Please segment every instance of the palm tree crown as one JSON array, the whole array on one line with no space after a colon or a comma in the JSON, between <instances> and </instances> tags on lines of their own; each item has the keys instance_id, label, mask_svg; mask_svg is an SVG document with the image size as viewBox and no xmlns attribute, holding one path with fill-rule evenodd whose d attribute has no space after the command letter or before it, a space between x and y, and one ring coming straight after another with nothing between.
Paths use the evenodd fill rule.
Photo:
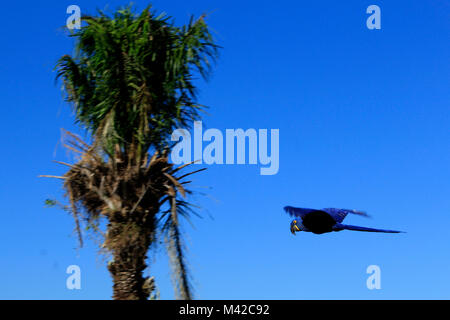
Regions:
<instances>
[{"instance_id":1,"label":"palm tree crown","mask_svg":"<svg viewBox=\"0 0 450 320\"><path fill-rule=\"evenodd\" d=\"M71 35L77 38L75 58L65 54L58 62L58 76L63 78L68 100L74 104L77 120L90 130L106 149L112 153L114 144L118 143L126 150L136 147L140 150L136 155L140 158L152 145L158 149L164 145L165 139L177 126L186 126L189 120L196 118L201 107L196 100L196 91L192 82L196 71L206 78L218 51L202 15L197 21L192 19L187 26L177 27L164 15L155 16L148 7L138 16L134 15L129 8L117 11L112 19L101 12L99 17L86 16L82 20L87 24Z\"/></svg>"}]
</instances>

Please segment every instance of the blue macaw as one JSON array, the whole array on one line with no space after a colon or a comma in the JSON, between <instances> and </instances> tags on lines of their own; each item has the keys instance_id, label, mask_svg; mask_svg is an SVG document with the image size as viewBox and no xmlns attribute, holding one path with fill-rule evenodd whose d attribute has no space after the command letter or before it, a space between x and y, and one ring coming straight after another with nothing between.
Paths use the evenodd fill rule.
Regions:
<instances>
[{"instance_id":1,"label":"blue macaw","mask_svg":"<svg viewBox=\"0 0 450 320\"><path fill-rule=\"evenodd\" d=\"M402 231L387 230L362 227L343 224L342 223L345 218L349 213L368 217L367 213L363 211L345 209L327 208L320 210L316 209L298 208L287 206L283 208L289 215L296 218L290 223L290 231L294 234L301 231L312 232L316 234L321 234L334 231L349 230L372 232L395 233L401 233Z\"/></svg>"}]
</instances>

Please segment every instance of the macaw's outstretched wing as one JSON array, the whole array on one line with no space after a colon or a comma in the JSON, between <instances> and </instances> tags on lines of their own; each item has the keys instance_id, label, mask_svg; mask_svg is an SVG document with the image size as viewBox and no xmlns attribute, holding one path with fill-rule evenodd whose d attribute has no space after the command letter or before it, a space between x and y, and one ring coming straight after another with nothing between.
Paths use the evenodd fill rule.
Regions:
<instances>
[{"instance_id":1,"label":"macaw's outstretched wing","mask_svg":"<svg viewBox=\"0 0 450 320\"><path fill-rule=\"evenodd\" d=\"M347 209L327 208L323 209L323 211L327 212L337 223L341 223L349 213L362 216L369 217L369 216L366 212L362 211Z\"/></svg>"},{"instance_id":2,"label":"macaw's outstretched wing","mask_svg":"<svg viewBox=\"0 0 450 320\"><path fill-rule=\"evenodd\" d=\"M317 209L299 208L294 207L290 206L285 206L284 209L289 215L293 217L297 217L302 219L308 214L315 211L319 211Z\"/></svg>"},{"instance_id":3,"label":"macaw's outstretched wing","mask_svg":"<svg viewBox=\"0 0 450 320\"><path fill-rule=\"evenodd\" d=\"M377 229L364 227L349 225L339 224L338 228L341 230L349 230L358 231L371 232L390 233L405 233L402 231L393 230Z\"/></svg>"}]
</instances>

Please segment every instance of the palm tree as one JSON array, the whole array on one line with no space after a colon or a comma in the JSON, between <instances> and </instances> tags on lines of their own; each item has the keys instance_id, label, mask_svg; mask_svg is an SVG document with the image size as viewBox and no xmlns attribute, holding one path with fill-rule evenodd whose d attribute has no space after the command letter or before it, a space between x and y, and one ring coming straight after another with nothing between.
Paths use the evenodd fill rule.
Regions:
<instances>
[{"instance_id":1,"label":"palm tree","mask_svg":"<svg viewBox=\"0 0 450 320\"><path fill-rule=\"evenodd\" d=\"M145 278L142 273L147 267L147 253L152 245L165 242L174 268L177 298L192 299L192 291L188 275L182 239L179 227L179 215L187 218L195 211L185 197L191 192L184 187L188 182L184 178L203 169L181 174L182 170L187 164L177 167L170 163L168 157L171 147L168 137L176 127L189 127L190 121L198 118L203 106L197 103L196 89L193 83L196 73L206 79L211 69L211 63L216 59L218 47L214 42L203 16L182 27L175 26L171 19L163 14L157 16L149 6L139 14L134 14L129 7L116 11L111 17L100 11L98 16L83 16L83 27L70 35L77 39L74 56L65 55L57 63L57 77L62 79L67 101L73 106L77 121L88 133L92 140L89 144L76 135L65 131L65 146L80 156L75 164L61 163L70 167L62 177L65 194L69 201L67 208L74 216L78 233L82 242L80 224L85 223L86 228L102 236L101 247L112 255L107 267L113 279L113 299L147 299L154 287L153 278ZM101 230L101 221L105 221L106 233Z\"/></svg>"}]
</instances>

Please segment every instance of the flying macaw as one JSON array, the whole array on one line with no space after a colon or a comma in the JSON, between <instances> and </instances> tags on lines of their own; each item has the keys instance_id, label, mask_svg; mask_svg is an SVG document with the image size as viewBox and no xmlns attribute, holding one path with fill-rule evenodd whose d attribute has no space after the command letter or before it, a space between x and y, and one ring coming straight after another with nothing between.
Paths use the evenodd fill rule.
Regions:
<instances>
[{"instance_id":1,"label":"flying macaw","mask_svg":"<svg viewBox=\"0 0 450 320\"><path fill-rule=\"evenodd\" d=\"M402 231L387 230L362 227L343 224L342 223L345 218L349 213L368 217L367 213L363 211L344 209L330 208L320 209L294 208L296 207L287 206L283 208L289 215L296 218L290 223L290 231L294 234L301 231L312 232L316 234L321 234L334 231L349 230L372 232L395 233L401 233Z\"/></svg>"}]
</instances>

